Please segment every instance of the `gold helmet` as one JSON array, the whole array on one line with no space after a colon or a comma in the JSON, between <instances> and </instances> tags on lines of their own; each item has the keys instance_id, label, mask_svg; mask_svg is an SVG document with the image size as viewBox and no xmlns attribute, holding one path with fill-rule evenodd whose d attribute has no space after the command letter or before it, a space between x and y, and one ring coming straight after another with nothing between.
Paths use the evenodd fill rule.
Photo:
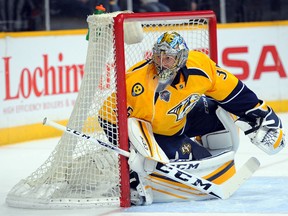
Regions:
<instances>
[{"instance_id":1,"label":"gold helmet","mask_svg":"<svg viewBox=\"0 0 288 216\"><path fill-rule=\"evenodd\" d=\"M166 32L160 36L157 40L153 47L152 52L153 52L152 59L155 65L159 79L164 80L164 81L169 79L176 74L181 67L185 66L188 56L189 50L182 36L176 32Z\"/></svg>"}]
</instances>

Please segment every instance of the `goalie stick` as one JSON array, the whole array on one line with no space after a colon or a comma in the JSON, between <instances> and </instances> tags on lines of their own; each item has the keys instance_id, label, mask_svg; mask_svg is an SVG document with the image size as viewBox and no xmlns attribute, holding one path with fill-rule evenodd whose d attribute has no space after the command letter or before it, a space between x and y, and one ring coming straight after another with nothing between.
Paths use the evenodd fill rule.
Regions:
<instances>
[{"instance_id":1,"label":"goalie stick","mask_svg":"<svg viewBox=\"0 0 288 216\"><path fill-rule=\"evenodd\" d=\"M260 164L258 160L254 157L251 157L243 166L229 179L225 182L223 184L219 185L200 177L190 173L184 171L174 166L157 162L156 169L155 171L159 174L168 177L173 180L198 190L204 193L220 199L228 199L246 180L250 178L255 171L259 168ZM121 149L110 144L94 138L89 135L64 126L57 123L46 118L43 119L43 125L48 125L55 128L68 133L82 139L87 140L100 145L126 157L130 156L129 152Z\"/></svg>"}]
</instances>

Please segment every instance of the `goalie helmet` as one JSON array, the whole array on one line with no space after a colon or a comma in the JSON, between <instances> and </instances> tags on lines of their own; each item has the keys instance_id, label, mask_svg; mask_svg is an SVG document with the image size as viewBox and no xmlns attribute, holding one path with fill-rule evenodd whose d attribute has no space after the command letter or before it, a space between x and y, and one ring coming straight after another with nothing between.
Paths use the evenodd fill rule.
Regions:
<instances>
[{"instance_id":1,"label":"goalie helmet","mask_svg":"<svg viewBox=\"0 0 288 216\"><path fill-rule=\"evenodd\" d=\"M179 69L185 65L188 57L189 50L182 36L176 32L166 32L160 36L157 40L153 47L152 52L153 52L152 59L155 65L159 79L163 81L168 80L176 75Z\"/></svg>"}]
</instances>

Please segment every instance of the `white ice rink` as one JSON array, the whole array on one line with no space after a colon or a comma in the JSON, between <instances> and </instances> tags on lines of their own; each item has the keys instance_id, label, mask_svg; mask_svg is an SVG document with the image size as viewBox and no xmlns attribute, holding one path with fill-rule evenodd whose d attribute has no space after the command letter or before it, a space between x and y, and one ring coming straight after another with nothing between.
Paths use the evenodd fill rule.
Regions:
<instances>
[{"instance_id":1,"label":"white ice rink","mask_svg":"<svg viewBox=\"0 0 288 216\"><path fill-rule=\"evenodd\" d=\"M105 208L83 209L45 210L20 209L8 207L5 202L6 194L20 179L25 178L38 168L48 157L58 142L59 138L41 140L0 147L0 170L1 174L0 183L0 215L3 216L85 216L115 215L120 216L144 216L148 215L179 216L188 216L192 215L203 216L221 216L226 215L232 216L271 215L275 216L280 215L288 215L288 146L279 154L272 156L268 156L249 142L248 138L241 135L241 142L239 150L236 155L236 167L245 162L250 156L254 156L258 158L261 163L261 167L250 180L245 183L230 199L226 200L194 201L179 203L173 203L153 204L150 206L145 206L125 208ZM285 128L286 134L288 134L288 114L280 114Z\"/></svg>"}]
</instances>

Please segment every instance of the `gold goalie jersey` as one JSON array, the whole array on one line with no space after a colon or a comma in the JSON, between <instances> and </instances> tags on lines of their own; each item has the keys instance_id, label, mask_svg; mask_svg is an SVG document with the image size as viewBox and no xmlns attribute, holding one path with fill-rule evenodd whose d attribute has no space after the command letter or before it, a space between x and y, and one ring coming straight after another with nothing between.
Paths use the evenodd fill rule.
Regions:
<instances>
[{"instance_id":1,"label":"gold goalie jersey","mask_svg":"<svg viewBox=\"0 0 288 216\"><path fill-rule=\"evenodd\" d=\"M235 112L238 106L236 102L229 104L233 97L244 92L243 89L244 84L240 81L232 74L216 65L208 56L200 52L190 50L185 68L180 69L172 83L162 90L156 91L159 84L156 74L155 66L151 60L146 60L138 63L129 69L126 74L127 106L128 116L138 118L150 122L154 133L164 135L173 135L180 131L185 126L187 114L191 111L201 96L205 95L214 99L219 102L223 102L232 111L235 106ZM251 102L254 105L249 106L249 109L259 102L253 96L253 92ZM250 97L246 93L245 98ZM110 122L112 120L106 119Z\"/></svg>"}]
</instances>

